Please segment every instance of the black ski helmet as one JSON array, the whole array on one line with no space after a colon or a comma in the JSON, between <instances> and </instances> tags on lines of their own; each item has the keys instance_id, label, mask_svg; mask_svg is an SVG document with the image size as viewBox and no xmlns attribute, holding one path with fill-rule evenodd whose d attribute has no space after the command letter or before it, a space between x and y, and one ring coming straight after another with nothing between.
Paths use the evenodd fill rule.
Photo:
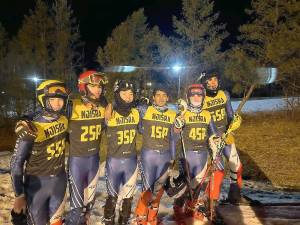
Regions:
<instances>
[{"instance_id":1,"label":"black ski helmet","mask_svg":"<svg viewBox=\"0 0 300 225\"><path fill-rule=\"evenodd\" d=\"M121 91L132 90L133 93L135 93L135 88L133 83L125 80L116 80L114 84L113 89L114 93L119 93Z\"/></svg>"},{"instance_id":2,"label":"black ski helmet","mask_svg":"<svg viewBox=\"0 0 300 225\"><path fill-rule=\"evenodd\" d=\"M120 115L128 117L127 116L130 114L131 110L135 105L135 99L133 99L133 101L129 103L125 102L121 97L120 95L120 91L122 91L131 90L135 96L135 89L134 84L128 81L124 80L116 80L113 87L114 95L114 99L115 101L114 106L114 110L116 110Z\"/></svg>"},{"instance_id":3,"label":"black ski helmet","mask_svg":"<svg viewBox=\"0 0 300 225\"><path fill-rule=\"evenodd\" d=\"M220 87L220 75L214 71L211 71L207 72L202 72L200 76L200 83L205 87L206 91L206 95L212 97L216 96ZM208 85L208 80L212 78L212 77L216 77L218 80L218 84L217 88L213 89L211 89Z\"/></svg>"}]
</instances>

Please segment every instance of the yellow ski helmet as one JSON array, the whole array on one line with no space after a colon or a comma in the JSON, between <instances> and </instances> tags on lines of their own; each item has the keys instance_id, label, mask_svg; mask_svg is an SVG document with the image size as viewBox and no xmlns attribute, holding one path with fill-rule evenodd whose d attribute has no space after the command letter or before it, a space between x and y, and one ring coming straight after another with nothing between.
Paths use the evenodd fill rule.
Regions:
<instances>
[{"instance_id":1,"label":"yellow ski helmet","mask_svg":"<svg viewBox=\"0 0 300 225\"><path fill-rule=\"evenodd\" d=\"M48 98L62 98L64 101L64 106L60 112L64 110L67 103L67 101L69 93L64 82L57 80L46 80L41 83L37 88L37 100L42 107L44 109L49 112L54 112L51 106L48 101Z\"/></svg>"}]
</instances>

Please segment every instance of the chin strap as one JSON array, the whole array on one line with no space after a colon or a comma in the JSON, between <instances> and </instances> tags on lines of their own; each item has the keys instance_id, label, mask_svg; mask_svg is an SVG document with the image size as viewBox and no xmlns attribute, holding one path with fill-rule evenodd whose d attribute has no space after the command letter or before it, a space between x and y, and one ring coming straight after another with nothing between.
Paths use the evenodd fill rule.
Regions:
<instances>
[{"instance_id":1,"label":"chin strap","mask_svg":"<svg viewBox=\"0 0 300 225\"><path fill-rule=\"evenodd\" d=\"M159 106L153 103L153 107L157 110L162 113L166 112L168 109L168 107L166 106Z\"/></svg>"},{"instance_id":2,"label":"chin strap","mask_svg":"<svg viewBox=\"0 0 300 225\"><path fill-rule=\"evenodd\" d=\"M200 113L202 110L202 105L198 106L194 106L191 104L188 105L188 110L191 112L196 113Z\"/></svg>"}]
</instances>

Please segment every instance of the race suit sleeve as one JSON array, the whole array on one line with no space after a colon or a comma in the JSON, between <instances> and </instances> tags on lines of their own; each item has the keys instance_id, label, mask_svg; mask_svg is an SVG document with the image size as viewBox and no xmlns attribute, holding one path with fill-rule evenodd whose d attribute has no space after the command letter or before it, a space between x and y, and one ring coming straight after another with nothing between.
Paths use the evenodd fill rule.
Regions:
<instances>
[{"instance_id":1,"label":"race suit sleeve","mask_svg":"<svg viewBox=\"0 0 300 225\"><path fill-rule=\"evenodd\" d=\"M232 120L234 115L233 109L231 103L230 94L226 91L224 91L225 94L227 98L225 109L226 109L227 119L229 125Z\"/></svg>"},{"instance_id":2,"label":"race suit sleeve","mask_svg":"<svg viewBox=\"0 0 300 225\"><path fill-rule=\"evenodd\" d=\"M26 138L19 138L17 139L13 155L12 156L10 164L11 172L12 185L16 196L20 196L18 195L24 194L24 185L23 181L24 177L24 165L31 152L32 148L34 142L33 139L28 138L24 137Z\"/></svg>"}]
</instances>

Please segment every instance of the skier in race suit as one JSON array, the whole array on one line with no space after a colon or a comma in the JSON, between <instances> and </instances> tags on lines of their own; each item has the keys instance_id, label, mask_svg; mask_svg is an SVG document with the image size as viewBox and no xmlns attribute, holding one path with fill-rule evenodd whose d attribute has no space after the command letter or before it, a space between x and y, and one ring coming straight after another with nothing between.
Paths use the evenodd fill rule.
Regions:
<instances>
[{"instance_id":1,"label":"skier in race suit","mask_svg":"<svg viewBox=\"0 0 300 225\"><path fill-rule=\"evenodd\" d=\"M175 132L182 132L182 141L184 145L186 153L186 158L182 155L180 166L180 172L185 175L186 178L190 177L190 183L191 193L193 196L195 192L199 187L199 185L205 177L207 167L209 152L209 141L213 141L213 138L216 138L217 130L211 115L208 111L203 109L203 103L205 96L205 88L200 84L193 84L188 87L186 96L187 102L187 110L175 118ZM203 220L203 213L193 209L197 207L195 204L201 203L201 199L198 200L198 196L193 197L192 201L187 201L188 198L191 198L189 191L187 187L185 193L175 199L173 208L174 212L174 217L178 224L184 224L184 219L188 217L192 217L196 219Z\"/></svg>"},{"instance_id":2,"label":"skier in race suit","mask_svg":"<svg viewBox=\"0 0 300 225\"><path fill-rule=\"evenodd\" d=\"M211 114L217 127L219 133L224 133L228 128L230 123L234 130L240 126L241 122L241 116L234 114L231 104L229 92L220 90L220 78L216 73L212 72L210 73L204 73L201 79L201 83L205 86L206 91L206 95L204 103L204 109L208 110ZM233 136L229 135L225 141L226 145L222 152L228 162L230 170L230 176L231 182L228 197L229 202L234 204L239 202L241 199L240 191L242 186L242 165L238 154L235 145ZM220 186L223 180L224 172L224 166L220 166L215 172L214 179L214 183L218 183L216 187ZM217 201L219 197L219 190L214 187L212 192L210 197ZM223 164L225 162L220 162Z\"/></svg>"},{"instance_id":3,"label":"skier in race suit","mask_svg":"<svg viewBox=\"0 0 300 225\"><path fill-rule=\"evenodd\" d=\"M136 139L140 117L138 110L135 107L135 103L134 99L135 95L135 90L133 84L125 80L117 80L114 85L114 102L109 117L106 117L106 124L107 128L106 133L108 146L106 164L106 173L107 197L104 208L104 221L105 225L113 225L115 222L115 213L118 196L122 201L122 205L120 208L119 213L118 224L127 224L129 220L131 212L131 207L133 195L136 187L136 183L138 172L136 146Z\"/></svg>"},{"instance_id":4,"label":"skier in race suit","mask_svg":"<svg viewBox=\"0 0 300 225\"><path fill-rule=\"evenodd\" d=\"M68 139L70 145L68 165L68 173L70 200L70 212L67 214L65 223L73 225L86 224L88 221L90 213L94 204L96 188L99 174L99 157L100 137L102 130L104 119L104 113L107 103L103 93L104 86L107 82L106 76L102 73L93 70L89 70L79 75L78 84L78 88L81 95L79 98L75 98L69 101L66 114L69 120ZM20 121L20 127L35 127L28 120ZM23 136L27 131L23 129L19 129L16 132L17 136ZM33 129L29 129L28 134L34 133ZM27 115L26 118L32 117L31 115Z\"/></svg>"},{"instance_id":5,"label":"skier in race suit","mask_svg":"<svg viewBox=\"0 0 300 225\"><path fill-rule=\"evenodd\" d=\"M168 109L167 105L168 97L168 92L166 88L162 86L157 86L153 92L153 106L143 105L139 105L138 108L140 112L141 123L140 124L143 142L139 166L141 173L143 184L143 192L142 192L135 211L137 224L145 225L149 224L153 225L157 225L157 217L160 200L164 191L163 187L169 175L168 170L171 163L175 158L175 142L173 138L173 125L176 115L175 111Z\"/></svg>"},{"instance_id":6,"label":"skier in race suit","mask_svg":"<svg viewBox=\"0 0 300 225\"><path fill-rule=\"evenodd\" d=\"M62 225L62 215L64 211L67 181L65 169L65 145L68 126L68 120L64 115L68 97L68 93L63 82L56 80L46 80L37 87L37 100L41 107L41 112L34 115L30 123L34 124L34 133L27 127L19 124L16 129L20 131L23 135L18 137L16 143L13 155L11 159L11 172L12 184L15 194L14 206L12 212L12 222L17 225L16 216L26 211L27 217L27 221L22 224L39 225L43 225L47 224L56 225Z\"/></svg>"},{"instance_id":7,"label":"skier in race suit","mask_svg":"<svg viewBox=\"0 0 300 225\"><path fill-rule=\"evenodd\" d=\"M81 95L79 98L71 99L68 110L69 124L69 140L70 146L68 166L69 191L70 195L70 211L66 218L66 225L76 225L87 224L95 200L95 196L99 175L99 169L100 159L99 155L101 134L103 129L105 107L107 103L103 93L104 85L108 82L105 74L92 70L88 70L79 75L78 82L78 88Z\"/></svg>"}]
</instances>

